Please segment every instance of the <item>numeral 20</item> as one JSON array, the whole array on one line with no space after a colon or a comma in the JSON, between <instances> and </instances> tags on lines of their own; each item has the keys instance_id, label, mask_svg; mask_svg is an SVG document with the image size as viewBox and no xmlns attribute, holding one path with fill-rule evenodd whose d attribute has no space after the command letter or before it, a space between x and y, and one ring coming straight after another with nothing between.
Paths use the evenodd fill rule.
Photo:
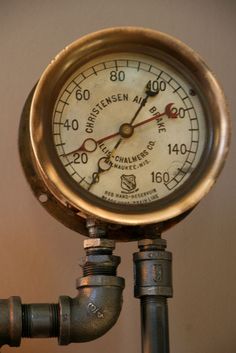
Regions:
<instances>
[{"instance_id":1,"label":"numeral 20","mask_svg":"<svg viewBox=\"0 0 236 353\"><path fill-rule=\"evenodd\" d=\"M76 164L81 164L79 163L86 164L88 162L88 158L87 154L83 152L84 153L77 153L77 152L73 154L74 160L73 162Z\"/></svg>"}]
</instances>

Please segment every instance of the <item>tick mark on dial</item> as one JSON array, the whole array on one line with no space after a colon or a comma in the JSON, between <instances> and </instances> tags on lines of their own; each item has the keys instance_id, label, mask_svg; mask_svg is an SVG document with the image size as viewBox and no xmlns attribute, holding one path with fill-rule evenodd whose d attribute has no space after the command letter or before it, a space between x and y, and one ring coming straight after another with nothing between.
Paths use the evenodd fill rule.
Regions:
<instances>
[{"instance_id":1,"label":"tick mark on dial","mask_svg":"<svg viewBox=\"0 0 236 353\"><path fill-rule=\"evenodd\" d=\"M65 101L64 102L61 98L59 101L66 105L69 105L69 103Z\"/></svg>"},{"instance_id":2,"label":"tick mark on dial","mask_svg":"<svg viewBox=\"0 0 236 353\"><path fill-rule=\"evenodd\" d=\"M174 93L175 93L182 87L180 86L176 88L173 92Z\"/></svg>"},{"instance_id":3,"label":"tick mark on dial","mask_svg":"<svg viewBox=\"0 0 236 353\"><path fill-rule=\"evenodd\" d=\"M94 73L97 77L97 73L94 67L92 67Z\"/></svg>"},{"instance_id":4,"label":"tick mark on dial","mask_svg":"<svg viewBox=\"0 0 236 353\"><path fill-rule=\"evenodd\" d=\"M63 166L65 166L66 167L72 164L74 162L72 161L70 162Z\"/></svg>"},{"instance_id":5,"label":"tick mark on dial","mask_svg":"<svg viewBox=\"0 0 236 353\"><path fill-rule=\"evenodd\" d=\"M156 80L158 80L161 76L163 72L162 70L157 77Z\"/></svg>"}]
</instances>

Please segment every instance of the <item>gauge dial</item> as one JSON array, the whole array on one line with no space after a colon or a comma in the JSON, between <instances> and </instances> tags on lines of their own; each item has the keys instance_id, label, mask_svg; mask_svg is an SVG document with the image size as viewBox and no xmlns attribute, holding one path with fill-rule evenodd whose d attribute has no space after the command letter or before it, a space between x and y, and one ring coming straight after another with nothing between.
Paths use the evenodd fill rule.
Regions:
<instances>
[{"instance_id":1,"label":"gauge dial","mask_svg":"<svg viewBox=\"0 0 236 353\"><path fill-rule=\"evenodd\" d=\"M159 200L171 194L189 178L201 159L206 141L206 117L196 86L175 68L159 60L137 53L115 53L110 55L100 56L82 67L71 76L60 92L54 108L53 121L53 134L55 146L59 157L64 167L68 173L81 187L100 198L109 202L120 204L144 204Z\"/></svg>"},{"instance_id":2,"label":"gauge dial","mask_svg":"<svg viewBox=\"0 0 236 353\"><path fill-rule=\"evenodd\" d=\"M36 87L30 107L29 129L31 157L33 161L33 167L46 195L64 210L72 210L79 218L85 218L89 215L107 222L133 226L154 223L167 222L191 210L212 187L222 167L228 150L229 140L229 118L224 95L214 76L198 55L178 40L162 33L146 29L125 27L105 30L89 35L71 44L55 58L45 71ZM39 190L38 184L35 189Z\"/></svg>"}]
</instances>

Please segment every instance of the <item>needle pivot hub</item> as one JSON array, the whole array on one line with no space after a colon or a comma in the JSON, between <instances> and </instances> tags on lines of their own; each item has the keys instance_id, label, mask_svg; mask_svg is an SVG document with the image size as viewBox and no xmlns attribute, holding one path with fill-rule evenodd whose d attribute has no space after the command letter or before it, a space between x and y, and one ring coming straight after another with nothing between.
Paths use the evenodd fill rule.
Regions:
<instances>
[{"instance_id":1,"label":"needle pivot hub","mask_svg":"<svg viewBox=\"0 0 236 353\"><path fill-rule=\"evenodd\" d=\"M133 134L134 129L133 126L128 123L125 123L120 126L119 132L121 136L121 137L126 138L128 138L132 136Z\"/></svg>"}]
</instances>

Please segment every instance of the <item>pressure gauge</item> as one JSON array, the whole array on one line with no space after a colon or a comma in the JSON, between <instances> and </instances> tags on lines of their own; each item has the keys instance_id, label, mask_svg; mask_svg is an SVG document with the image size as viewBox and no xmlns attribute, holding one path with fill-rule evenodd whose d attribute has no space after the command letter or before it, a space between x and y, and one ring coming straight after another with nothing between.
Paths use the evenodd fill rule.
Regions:
<instances>
[{"instance_id":1,"label":"pressure gauge","mask_svg":"<svg viewBox=\"0 0 236 353\"><path fill-rule=\"evenodd\" d=\"M229 118L224 95L213 74L198 55L178 40L162 33L141 28L124 27L107 29L85 36L65 48L50 64L41 77L23 115L23 127L20 133L21 154L26 173L35 192L47 209L58 216L65 223L69 226L69 218L73 213L73 228L89 216L97 218L108 223L126 226L142 226L148 224L166 224L180 218L193 208L212 187L225 161L229 143Z\"/></svg>"}]
</instances>

